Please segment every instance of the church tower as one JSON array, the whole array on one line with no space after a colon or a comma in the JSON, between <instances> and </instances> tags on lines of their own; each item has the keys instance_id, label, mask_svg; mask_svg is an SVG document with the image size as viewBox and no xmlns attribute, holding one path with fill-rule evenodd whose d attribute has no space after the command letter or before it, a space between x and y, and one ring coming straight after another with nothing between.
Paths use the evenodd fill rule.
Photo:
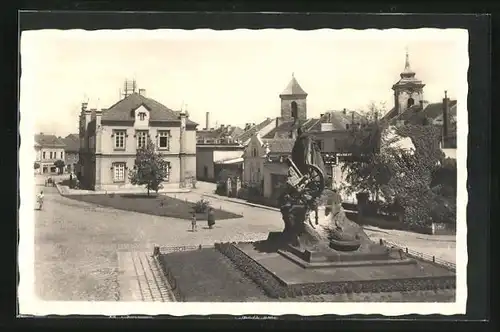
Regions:
<instances>
[{"instance_id":1,"label":"church tower","mask_svg":"<svg viewBox=\"0 0 500 332\"><path fill-rule=\"evenodd\" d=\"M420 105L424 101L423 92L424 85L421 80L420 80L415 77L415 72L411 69L408 50L407 49L406 56L405 67L403 71L400 75L400 80L393 85L395 106L397 114L401 114L406 110L414 105Z\"/></svg>"},{"instance_id":2,"label":"church tower","mask_svg":"<svg viewBox=\"0 0 500 332\"><path fill-rule=\"evenodd\" d=\"M279 96L281 100L281 117L284 121L301 120L307 120L307 94L302 88L297 81L293 73L292 78L290 82L286 88Z\"/></svg>"}]
</instances>

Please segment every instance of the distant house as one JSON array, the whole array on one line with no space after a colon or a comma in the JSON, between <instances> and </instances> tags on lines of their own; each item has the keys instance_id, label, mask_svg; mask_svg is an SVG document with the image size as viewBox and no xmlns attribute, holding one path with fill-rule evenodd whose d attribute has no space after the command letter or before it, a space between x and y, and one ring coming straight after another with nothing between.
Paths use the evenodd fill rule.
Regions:
<instances>
[{"instance_id":1,"label":"distant house","mask_svg":"<svg viewBox=\"0 0 500 332\"><path fill-rule=\"evenodd\" d=\"M259 189L263 197L273 200L277 198L281 188L286 181L288 171L288 167L286 163L286 158L290 156L295 140L290 138L261 139L259 135L254 135L250 141L244 152L244 168L243 181L252 187L255 187Z\"/></svg>"},{"instance_id":2,"label":"distant house","mask_svg":"<svg viewBox=\"0 0 500 332\"><path fill-rule=\"evenodd\" d=\"M35 135L35 141L34 147L36 155L35 163L39 164L39 168L35 170L37 173L46 174L56 174L58 171L55 165L55 161L60 160L65 161L65 144L61 138L55 135L40 133Z\"/></svg>"},{"instance_id":3,"label":"distant house","mask_svg":"<svg viewBox=\"0 0 500 332\"><path fill-rule=\"evenodd\" d=\"M226 170L225 174L242 177L242 160L241 156L244 148L241 142L238 138L244 131L240 127L221 125L216 128L210 128L209 115L207 111L206 116L206 123L205 128L196 132L197 143L196 144L196 159L197 179L203 181L212 182L216 182L223 169Z\"/></svg>"},{"instance_id":4,"label":"distant house","mask_svg":"<svg viewBox=\"0 0 500 332\"><path fill-rule=\"evenodd\" d=\"M79 134L68 134L63 140L65 146L64 151L65 149L65 159L66 171L71 172L76 172L77 167L79 158L80 140Z\"/></svg>"},{"instance_id":5,"label":"distant house","mask_svg":"<svg viewBox=\"0 0 500 332\"><path fill-rule=\"evenodd\" d=\"M146 97L145 89L140 89L136 93L134 81L134 89L122 99L107 109L87 109L88 103L82 103L80 118L80 137L81 143L79 152L80 176L82 185L89 189L100 190L113 190L124 188L134 187L129 180L128 173L134 166L137 149L145 146L150 138L159 153L163 156L168 165L168 172L164 185L184 186L188 177L196 177L196 130L197 124L189 119L187 112L172 110L153 99Z\"/></svg>"}]
</instances>

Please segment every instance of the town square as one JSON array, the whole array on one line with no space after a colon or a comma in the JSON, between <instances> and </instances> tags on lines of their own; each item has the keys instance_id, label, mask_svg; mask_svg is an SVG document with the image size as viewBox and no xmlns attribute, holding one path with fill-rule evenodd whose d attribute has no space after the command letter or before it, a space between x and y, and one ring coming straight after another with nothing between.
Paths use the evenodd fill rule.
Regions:
<instances>
[{"instance_id":1,"label":"town square","mask_svg":"<svg viewBox=\"0 0 500 332\"><path fill-rule=\"evenodd\" d=\"M77 34L62 31L23 41L28 75L34 81L53 74L72 91L53 106L42 93L26 88L21 109L36 108L36 102L61 110L49 117L37 115L32 119L34 144L29 150L33 167L34 291L41 301L175 302L457 302L459 258L457 240L460 208L457 197L460 192L458 138L465 110L460 81L464 77L447 55L457 51L459 43L409 31L405 37L387 37L393 44L382 49L372 37L336 38L301 39L297 36L240 41L215 33L204 39L154 39L143 35L121 40L112 34L99 40L97 32ZM315 52L295 49L297 39ZM115 49L129 50L119 60ZM41 40L53 46L42 51ZM258 50L269 46L268 57ZM204 59L195 50L204 48ZM287 53L291 59L280 61ZM93 72L89 66L102 69Z\"/></svg>"}]
</instances>

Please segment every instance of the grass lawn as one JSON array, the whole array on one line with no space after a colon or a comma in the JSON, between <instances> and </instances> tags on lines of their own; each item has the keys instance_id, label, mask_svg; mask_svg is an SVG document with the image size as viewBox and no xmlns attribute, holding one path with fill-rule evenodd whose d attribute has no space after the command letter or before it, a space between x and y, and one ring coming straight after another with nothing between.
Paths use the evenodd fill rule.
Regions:
<instances>
[{"instance_id":1,"label":"grass lawn","mask_svg":"<svg viewBox=\"0 0 500 332\"><path fill-rule=\"evenodd\" d=\"M180 292L184 297L184 301L193 302L198 302L210 301L208 302L268 301L268 298L261 289L234 266L228 259L213 248L209 248L194 251L178 252L160 255L160 259L170 270L175 279Z\"/></svg>"},{"instance_id":2,"label":"grass lawn","mask_svg":"<svg viewBox=\"0 0 500 332\"><path fill-rule=\"evenodd\" d=\"M169 217L190 220L195 203L189 202L173 198L168 196L151 194L149 197L145 194L96 194L94 195L67 195L66 197L76 200L117 209L142 213L153 215ZM216 222L220 220L238 218L243 216L226 211L214 208L214 213ZM206 213L197 213L197 220L206 220Z\"/></svg>"}]
</instances>

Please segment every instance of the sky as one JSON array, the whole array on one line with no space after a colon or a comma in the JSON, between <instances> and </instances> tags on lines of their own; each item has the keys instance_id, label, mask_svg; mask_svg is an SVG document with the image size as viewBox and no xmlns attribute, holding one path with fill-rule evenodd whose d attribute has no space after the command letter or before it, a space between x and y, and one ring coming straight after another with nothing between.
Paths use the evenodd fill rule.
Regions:
<instances>
[{"instance_id":1,"label":"sky","mask_svg":"<svg viewBox=\"0 0 500 332\"><path fill-rule=\"evenodd\" d=\"M135 79L139 88L145 89L148 96L177 111L185 104L192 120L205 127L205 113L210 112L211 127L222 124L243 126L247 123L258 123L269 117L280 116L280 95L294 75L307 94L308 117L314 117L329 110L366 109L371 102L384 103L389 110L394 104L392 86L398 80L405 63L405 54L408 49L412 69L425 85L424 98L430 102L441 102L446 89L450 98L465 102L468 64L466 31L456 29L376 30L329 30L300 31L286 30L242 30L222 31L200 30L112 30L98 31L70 30L44 30L24 32L21 37L21 73L20 106L21 118L32 120L35 132L51 133L62 136L78 132L78 118L81 102L87 97L90 107L107 108L119 100L119 91L126 79Z\"/></svg>"}]
</instances>

